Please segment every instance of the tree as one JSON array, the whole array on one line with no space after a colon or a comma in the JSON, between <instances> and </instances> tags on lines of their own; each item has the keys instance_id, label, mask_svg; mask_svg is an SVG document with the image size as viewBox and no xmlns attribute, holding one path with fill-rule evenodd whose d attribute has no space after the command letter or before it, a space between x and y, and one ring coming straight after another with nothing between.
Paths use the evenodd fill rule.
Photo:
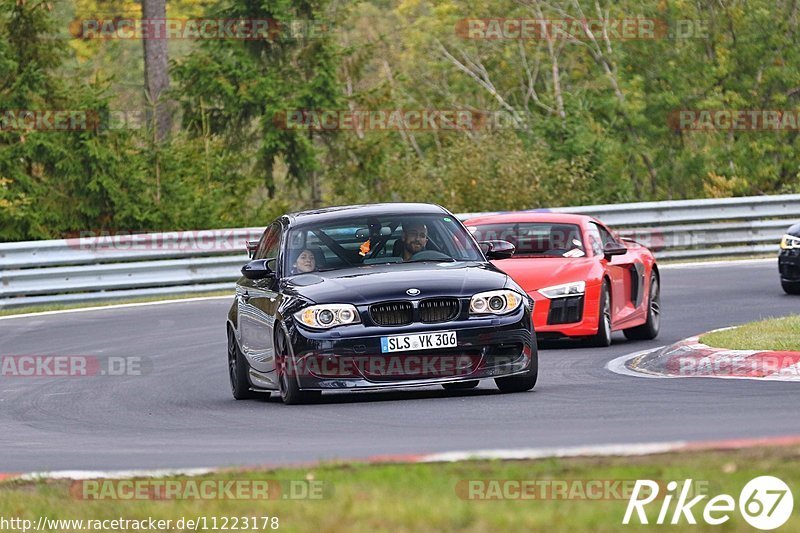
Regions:
<instances>
[{"instance_id":1,"label":"tree","mask_svg":"<svg viewBox=\"0 0 800 533\"><path fill-rule=\"evenodd\" d=\"M339 50L332 34L325 32L313 34L291 32L309 21L329 21L328 0L273 0L268 2L223 2L211 16L215 18L243 20L268 20L275 31L255 40L229 39L203 42L199 50L177 63L174 72L180 84L179 91L187 129L200 135L207 123L209 134L222 136L230 151L251 167L242 172L260 174L269 197L275 198L277 169L285 170L287 181L299 188L310 187L310 205L321 205L320 161L324 160L322 139L311 129L295 129L279 124L280 118L295 110L331 109L340 105L341 91L337 76Z\"/></svg>"},{"instance_id":2,"label":"tree","mask_svg":"<svg viewBox=\"0 0 800 533\"><path fill-rule=\"evenodd\" d=\"M73 75L65 75L60 70L69 53L67 49L53 46L52 35L58 31L50 5L42 2L21 2L14 0L0 0L0 105L2 124L0 128L0 239L56 238L70 231L128 228L152 224L145 200L145 187L133 156L131 132L108 129L102 118L107 116L110 94L102 84L85 82ZM83 123L78 122L65 131L42 123L21 123L15 119L23 114L43 116L60 112L73 113L86 117Z\"/></svg>"},{"instance_id":3,"label":"tree","mask_svg":"<svg viewBox=\"0 0 800 533\"><path fill-rule=\"evenodd\" d=\"M145 92L145 96L152 114L152 123L156 142L161 142L167 135L171 127L172 118L169 105L165 98L169 85L168 40L164 26L154 24L155 21L162 21L166 19L166 0L142 0L142 24L152 27L161 28L163 35L153 35L149 38L143 34Z\"/></svg>"}]
</instances>

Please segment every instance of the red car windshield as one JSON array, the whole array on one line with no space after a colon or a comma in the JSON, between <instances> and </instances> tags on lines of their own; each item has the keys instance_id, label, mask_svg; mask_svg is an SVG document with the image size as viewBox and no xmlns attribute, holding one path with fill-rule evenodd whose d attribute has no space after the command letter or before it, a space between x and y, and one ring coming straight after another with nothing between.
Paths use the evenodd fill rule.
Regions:
<instances>
[{"instance_id":1,"label":"red car windshield","mask_svg":"<svg viewBox=\"0 0 800 533\"><path fill-rule=\"evenodd\" d=\"M502 223L474 225L467 226L477 241L498 240L505 240L515 245L516 251L513 257L585 257L586 254L579 226L574 224L538 222L520 222L518 223Z\"/></svg>"}]
</instances>

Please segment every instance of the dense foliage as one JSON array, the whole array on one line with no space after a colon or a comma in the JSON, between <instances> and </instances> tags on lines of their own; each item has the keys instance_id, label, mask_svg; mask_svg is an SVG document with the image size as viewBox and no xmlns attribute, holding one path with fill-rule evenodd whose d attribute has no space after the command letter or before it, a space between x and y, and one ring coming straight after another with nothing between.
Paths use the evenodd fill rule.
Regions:
<instances>
[{"instance_id":1,"label":"dense foliage","mask_svg":"<svg viewBox=\"0 0 800 533\"><path fill-rule=\"evenodd\" d=\"M164 142L155 142L144 96L141 40L92 38L75 31L75 20L141 17L140 5L132 0L65 0L61 2L0 0L0 239L13 240L57 237L81 230L145 230L262 225L278 213L323 205L383 201L431 201L458 212L650 200L800 192L798 128L749 130L683 131L670 119L680 110L796 110L800 96L799 6L791 0L764 0L707 2L536 0L375 0L356 2L325 0L174 0L167 7L169 17L295 21L317 31L281 31L259 40L223 39L170 41L172 130ZM279 120L294 110L397 110L472 110L503 118L475 129L438 131L287 128ZM655 38L621 39L599 32L554 40L464 38L466 18L655 20L663 31ZM21 110L89 110L101 118L99 126L75 131L48 131L10 126L8 112Z\"/></svg>"}]
</instances>

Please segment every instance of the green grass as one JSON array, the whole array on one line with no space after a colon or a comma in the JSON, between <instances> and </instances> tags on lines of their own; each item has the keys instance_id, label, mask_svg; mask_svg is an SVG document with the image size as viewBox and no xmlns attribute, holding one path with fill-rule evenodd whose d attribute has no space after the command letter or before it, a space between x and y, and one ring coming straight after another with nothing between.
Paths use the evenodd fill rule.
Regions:
<instances>
[{"instance_id":1,"label":"green grass","mask_svg":"<svg viewBox=\"0 0 800 533\"><path fill-rule=\"evenodd\" d=\"M224 290L174 295L162 295L147 297L132 298L94 302L80 302L64 304L45 304L7 309L0 309L0 316L6 316L20 314L51 311L75 309L91 307L102 307L123 304L149 302L180 299L219 296L229 296L233 297L233 289L229 290Z\"/></svg>"},{"instance_id":2,"label":"green grass","mask_svg":"<svg viewBox=\"0 0 800 533\"><path fill-rule=\"evenodd\" d=\"M193 479L262 480L313 480L323 484L325 497L317 500L193 500L87 501L74 499L69 492L70 481L7 482L0 485L0 517L19 517L37 521L39 516L66 519L156 518L177 520L182 517L278 516L282 531L313 531L317 533L339 531L593 531L598 532L651 531L663 501L659 499L647 507L651 525L621 525L627 503L626 499L588 500L507 500L477 501L459 497L455 489L460 480L623 480L652 479L664 485L671 480L691 479L705 483L707 497L693 511L700 525L687 527L694 531L754 532L736 509L724 526L708 526L702 520L702 509L709 498L724 493L737 500L744 485L752 478L763 475L777 475L793 489L800 487L800 447L781 448L754 448L735 451L699 452L623 458L581 458L528 461L477 461L448 464L338 465L332 464L309 468L220 473ZM782 531L800 531L800 516L796 511ZM686 531L685 519L679 526L654 526L661 531ZM672 516L677 498L673 498L668 517Z\"/></svg>"},{"instance_id":3,"label":"green grass","mask_svg":"<svg viewBox=\"0 0 800 533\"><path fill-rule=\"evenodd\" d=\"M700 341L705 344L714 347L730 349L755 350L800 351L800 314L787 317L770 319L743 325L732 329L710 333L702 336Z\"/></svg>"}]
</instances>

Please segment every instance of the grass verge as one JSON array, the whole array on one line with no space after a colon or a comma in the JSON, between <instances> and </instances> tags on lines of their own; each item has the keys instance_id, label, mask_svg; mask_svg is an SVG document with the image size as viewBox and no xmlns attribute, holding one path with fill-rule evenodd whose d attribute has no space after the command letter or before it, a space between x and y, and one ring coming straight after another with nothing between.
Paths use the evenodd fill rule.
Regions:
<instances>
[{"instance_id":1,"label":"grass verge","mask_svg":"<svg viewBox=\"0 0 800 533\"><path fill-rule=\"evenodd\" d=\"M787 317L769 319L744 325L731 329L710 333L702 336L700 341L704 344L714 347L730 349L753 350L800 351L800 314Z\"/></svg>"},{"instance_id":2,"label":"grass verge","mask_svg":"<svg viewBox=\"0 0 800 533\"><path fill-rule=\"evenodd\" d=\"M668 481L694 479L695 494L708 494L692 511L698 523L691 531L753 532L736 508L723 527L705 525L702 515L706 502L715 495L730 494L737 502L744 485L755 476L778 475L791 489L800 486L800 447L764 448L667 454L636 457L578 458L527 461L476 461L446 464L322 465L318 467L219 473L186 480L281 480L284 487L291 479L301 485L313 481L322 487L322 499L214 500L192 500L86 501L70 495L71 481L6 482L0 485L0 517L17 517L37 521L40 515L55 519L171 519L206 517L207 524L215 517L219 526L225 516L230 521L235 517L278 517L280 530L289 531L509 531L585 531L606 532L651 530L664 500L659 498L647 507L650 525L621 525L627 504L627 496L600 500L575 498L549 499L533 499L477 500L466 497L470 492L459 489L468 480L545 480L568 481L573 488L577 481L602 480L608 482L619 480L632 488L634 479L654 479L665 492ZM800 516L795 512L781 530L800 531ZM662 525L655 528L665 531L686 531L686 518L678 526ZM670 501L666 523L671 520L677 496ZM263 528L259 518L258 531L272 531L270 527ZM62 526L61 531L77 530Z\"/></svg>"},{"instance_id":3,"label":"grass verge","mask_svg":"<svg viewBox=\"0 0 800 533\"><path fill-rule=\"evenodd\" d=\"M30 313L96 307L103 307L124 304L138 303L195 298L219 296L229 296L233 297L233 289L229 290L224 290L183 294L173 295L161 295L148 297L132 298L94 302L89 302L62 304L46 304L6 309L0 309L0 316L5 316Z\"/></svg>"}]
</instances>

